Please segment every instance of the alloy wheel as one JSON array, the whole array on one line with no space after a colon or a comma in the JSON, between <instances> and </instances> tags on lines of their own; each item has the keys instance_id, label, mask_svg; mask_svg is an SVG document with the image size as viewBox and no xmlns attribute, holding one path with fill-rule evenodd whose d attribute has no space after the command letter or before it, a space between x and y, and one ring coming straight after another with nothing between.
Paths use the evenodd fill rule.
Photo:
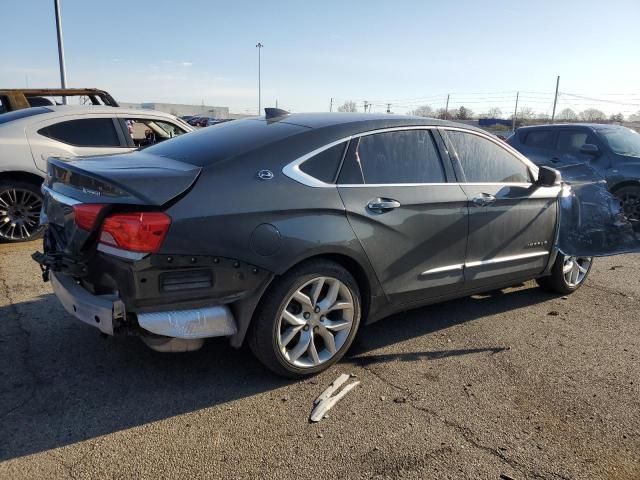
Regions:
<instances>
[{"instance_id":1,"label":"alloy wheel","mask_svg":"<svg viewBox=\"0 0 640 480\"><path fill-rule=\"evenodd\" d=\"M344 283L335 278L323 276L308 281L299 288L287 299L277 326L277 337L278 347L282 355L287 362L299 368L311 368L326 362L333 358L346 342L353 327L354 315L354 301L352 293Z\"/></svg>"},{"instance_id":2,"label":"alloy wheel","mask_svg":"<svg viewBox=\"0 0 640 480\"><path fill-rule=\"evenodd\" d=\"M565 258L563 268L563 274L566 282L569 287L576 287L582 283L586 277L592 262L592 257L579 257L571 256Z\"/></svg>"},{"instance_id":3,"label":"alloy wheel","mask_svg":"<svg viewBox=\"0 0 640 480\"><path fill-rule=\"evenodd\" d=\"M11 240L27 240L39 232L41 228L39 223L42 201L40 197L34 193L26 189L16 188L10 188L0 192L0 239Z\"/></svg>"}]
</instances>

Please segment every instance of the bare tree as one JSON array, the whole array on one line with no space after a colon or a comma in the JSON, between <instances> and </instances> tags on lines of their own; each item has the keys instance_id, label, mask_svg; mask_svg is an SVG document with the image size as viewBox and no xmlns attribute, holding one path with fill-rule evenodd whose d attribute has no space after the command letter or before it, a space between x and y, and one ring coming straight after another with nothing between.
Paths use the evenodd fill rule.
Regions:
<instances>
[{"instance_id":1,"label":"bare tree","mask_svg":"<svg viewBox=\"0 0 640 480\"><path fill-rule=\"evenodd\" d=\"M549 114L545 113L538 113L535 118L538 120L543 121L550 121L551 118Z\"/></svg>"},{"instance_id":2,"label":"bare tree","mask_svg":"<svg viewBox=\"0 0 640 480\"><path fill-rule=\"evenodd\" d=\"M621 113L617 113L619 114L614 114L609 117L609 120L612 122L620 123L624 122L624 115Z\"/></svg>"},{"instance_id":3,"label":"bare tree","mask_svg":"<svg viewBox=\"0 0 640 480\"><path fill-rule=\"evenodd\" d=\"M469 109L463 106L460 106L455 112L454 114L456 119L461 120L467 120L472 119L473 115L473 112Z\"/></svg>"},{"instance_id":4,"label":"bare tree","mask_svg":"<svg viewBox=\"0 0 640 480\"><path fill-rule=\"evenodd\" d=\"M628 117L628 121L635 122L640 122L640 110L633 114Z\"/></svg>"},{"instance_id":5,"label":"bare tree","mask_svg":"<svg viewBox=\"0 0 640 480\"><path fill-rule=\"evenodd\" d=\"M435 113L435 117L439 119L448 119L450 116L449 112L443 108L439 108Z\"/></svg>"},{"instance_id":6,"label":"bare tree","mask_svg":"<svg viewBox=\"0 0 640 480\"><path fill-rule=\"evenodd\" d=\"M500 108L496 107L492 107L486 112L488 113L483 114L483 117L491 119L498 118L502 117L502 111Z\"/></svg>"},{"instance_id":7,"label":"bare tree","mask_svg":"<svg viewBox=\"0 0 640 480\"><path fill-rule=\"evenodd\" d=\"M338 107L338 112L357 112L357 106L355 102L350 100L345 102L343 105Z\"/></svg>"},{"instance_id":8,"label":"bare tree","mask_svg":"<svg viewBox=\"0 0 640 480\"><path fill-rule=\"evenodd\" d=\"M411 111L410 114L415 116L426 117L432 117L434 116L434 112L430 105L422 105Z\"/></svg>"},{"instance_id":9,"label":"bare tree","mask_svg":"<svg viewBox=\"0 0 640 480\"><path fill-rule=\"evenodd\" d=\"M559 120L568 121L574 121L578 119L578 117L574 110L570 108L566 108L559 112L558 117Z\"/></svg>"},{"instance_id":10,"label":"bare tree","mask_svg":"<svg viewBox=\"0 0 640 480\"><path fill-rule=\"evenodd\" d=\"M590 108L580 112L579 116L581 120L588 122L602 121L606 119L606 115L600 110L594 108Z\"/></svg>"},{"instance_id":11,"label":"bare tree","mask_svg":"<svg viewBox=\"0 0 640 480\"><path fill-rule=\"evenodd\" d=\"M517 115L517 118L523 121L529 121L535 118L535 114L534 110L530 107L524 107L519 110L519 111Z\"/></svg>"}]
</instances>

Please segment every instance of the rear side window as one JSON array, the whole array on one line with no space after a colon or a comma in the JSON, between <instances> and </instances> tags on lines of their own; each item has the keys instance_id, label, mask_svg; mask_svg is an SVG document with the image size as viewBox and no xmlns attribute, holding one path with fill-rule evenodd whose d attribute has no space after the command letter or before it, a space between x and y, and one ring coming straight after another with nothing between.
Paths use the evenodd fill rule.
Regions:
<instances>
[{"instance_id":1,"label":"rear side window","mask_svg":"<svg viewBox=\"0 0 640 480\"><path fill-rule=\"evenodd\" d=\"M454 152L459 160L467 182L472 183L530 183L530 176L527 166L515 156L499 145L481 136L469 133L457 131L446 131L446 135L453 147Z\"/></svg>"},{"instance_id":2,"label":"rear side window","mask_svg":"<svg viewBox=\"0 0 640 480\"><path fill-rule=\"evenodd\" d=\"M300 165L300 170L309 175L325 183L334 183L338 169L344 153L346 142L344 142L328 149L314 156Z\"/></svg>"},{"instance_id":3,"label":"rear side window","mask_svg":"<svg viewBox=\"0 0 640 480\"><path fill-rule=\"evenodd\" d=\"M564 130L564 129L559 132L558 136L557 149L564 152L579 153L582 146L588 143L595 143L595 138L588 131L582 130Z\"/></svg>"},{"instance_id":4,"label":"rear side window","mask_svg":"<svg viewBox=\"0 0 640 480\"><path fill-rule=\"evenodd\" d=\"M83 147L119 147L121 146L113 120L110 118L95 118L91 119L83 119L64 121L44 128L38 131L41 135L72 145Z\"/></svg>"},{"instance_id":5,"label":"rear side window","mask_svg":"<svg viewBox=\"0 0 640 480\"><path fill-rule=\"evenodd\" d=\"M524 140L524 144L531 147L540 148L552 148L553 131L549 130L534 130L527 133Z\"/></svg>"},{"instance_id":6,"label":"rear side window","mask_svg":"<svg viewBox=\"0 0 640 480\"><path fill-rule=\"evenodd\" d=\"M360 138L356 148L351 149L349 153L355 156L355 162L349 162L360 166L364 183L369 184L439 183L446 182L443 166L431 134L429 130L408 130L382 133L364 136Z\"/></svg>"}]
</instances>

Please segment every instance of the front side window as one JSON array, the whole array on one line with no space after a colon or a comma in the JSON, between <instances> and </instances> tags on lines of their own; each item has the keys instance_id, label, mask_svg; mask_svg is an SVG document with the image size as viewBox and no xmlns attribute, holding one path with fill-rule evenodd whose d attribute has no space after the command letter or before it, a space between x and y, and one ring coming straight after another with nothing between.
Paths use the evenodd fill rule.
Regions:
<instances>
[{"instance_id":1,"label":"front side window","mask_svg":"<svg viewBox=\"0 0 640 480\"><path fill-rule=\"evenodd\" d=\"M110 118L92 118L90 119L81 119L65 121L42 128L37 132L40 134L67 144L82 147L120 147L121 145L115 127L113 120Z\"/></svg>"},{"instance_id":2,"label":"front side window","mask_svg":"<svg viewBox=\"0 0 640 480\"><path fill-rule=\"evenodd\" d=\"M446 179L441 160L430 130L407 130L381 133L360 137L356 148L350 148L348 153L354 156L355 164L360 167L364 184L399 184L422 183L445 183Z\"/></svg>"},{"instance_id":3,"label":"front side window","mask_svg":"<svg viewBox=\"0 0 640 480\"><path fill-rule=\"evenodd\" d=\"M135 146L139 147L152 145L160 142L186 133L184 129L172 123L153 119L130 119L125 120L129 134Z\"/></svg>"},{"instance_id":4,"label":"front side window","mask_svg":"<svg viewBox=\"0 0 640 480\"><path fill-rule=\"evenodd\" d=\"M467 182L472 183L527 183L531 181L529 170L525 164L507 150L490 140L478 135L459 131L447 130L446 134L456 155L459 160Z\"/></svg>"},{"instance_id":5,"label":"front side window","mask_svg":"<svg viewBox=\"0 0 640 480\"><path fill-rule=\"evenodd\" d=\"M538 148L550 148L552 145L553 132L550 130L534 130L527 133L525 139L524 144L531 147Z\"/></svg>"},{"instance_id":6,"label":"front side window","mask_svg":"<svg viewBox=\"0 0 640 480\"><path fill-rule=\"evenodd\" d=\"M613 152L620 155L636 157L640 157L640 134L637 133L627 128L607 128L599 131L601 135L605 138L609 146Z\"/></svg>"},{"instance_id":7,"label":"front side window","mask_svg":"<svg viewBox=\"0 0 640 480\"><path fill-rule=\"evenodd\" d=\"M557 147L559 151L573 153L579 153L582 146L588 143L594 143L594 138L588 131L582 130L564 130L564 129L559 132L558 137Z\"/></svg>"}]
</instances>

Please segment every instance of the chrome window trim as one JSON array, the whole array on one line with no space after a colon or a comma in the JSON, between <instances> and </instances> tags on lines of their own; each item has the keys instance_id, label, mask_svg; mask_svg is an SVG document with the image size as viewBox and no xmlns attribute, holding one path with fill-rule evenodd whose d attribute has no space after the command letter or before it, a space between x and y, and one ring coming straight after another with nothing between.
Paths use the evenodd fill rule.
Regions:
<instances>
[{"instance_id":1,"label":"chrome window trim","mask_svg":"<svg viewBox=\"0 0 640 480\"><path fill-rule=\"evenodd\" d=\"M487 139L514 156L519 160L537 177L539 169L536 165L512 147L487 133L461 127L434 125L419 125L417 126L406 126L382 128L354 134L334 141L318 148L298 158L282 168L282 173L289 178L304 185L316 188L355 187L383 187L447 185L513 185L518 186L522 185L531 186L532 182L471 182L417 183L361 184L336 184L323 182L305 173L299 168L302 163L326 150L343 142L347 142L353 139L382 133L413 130L444 130L459 131L476 135Z\"/></svg>"}]
</instances>

